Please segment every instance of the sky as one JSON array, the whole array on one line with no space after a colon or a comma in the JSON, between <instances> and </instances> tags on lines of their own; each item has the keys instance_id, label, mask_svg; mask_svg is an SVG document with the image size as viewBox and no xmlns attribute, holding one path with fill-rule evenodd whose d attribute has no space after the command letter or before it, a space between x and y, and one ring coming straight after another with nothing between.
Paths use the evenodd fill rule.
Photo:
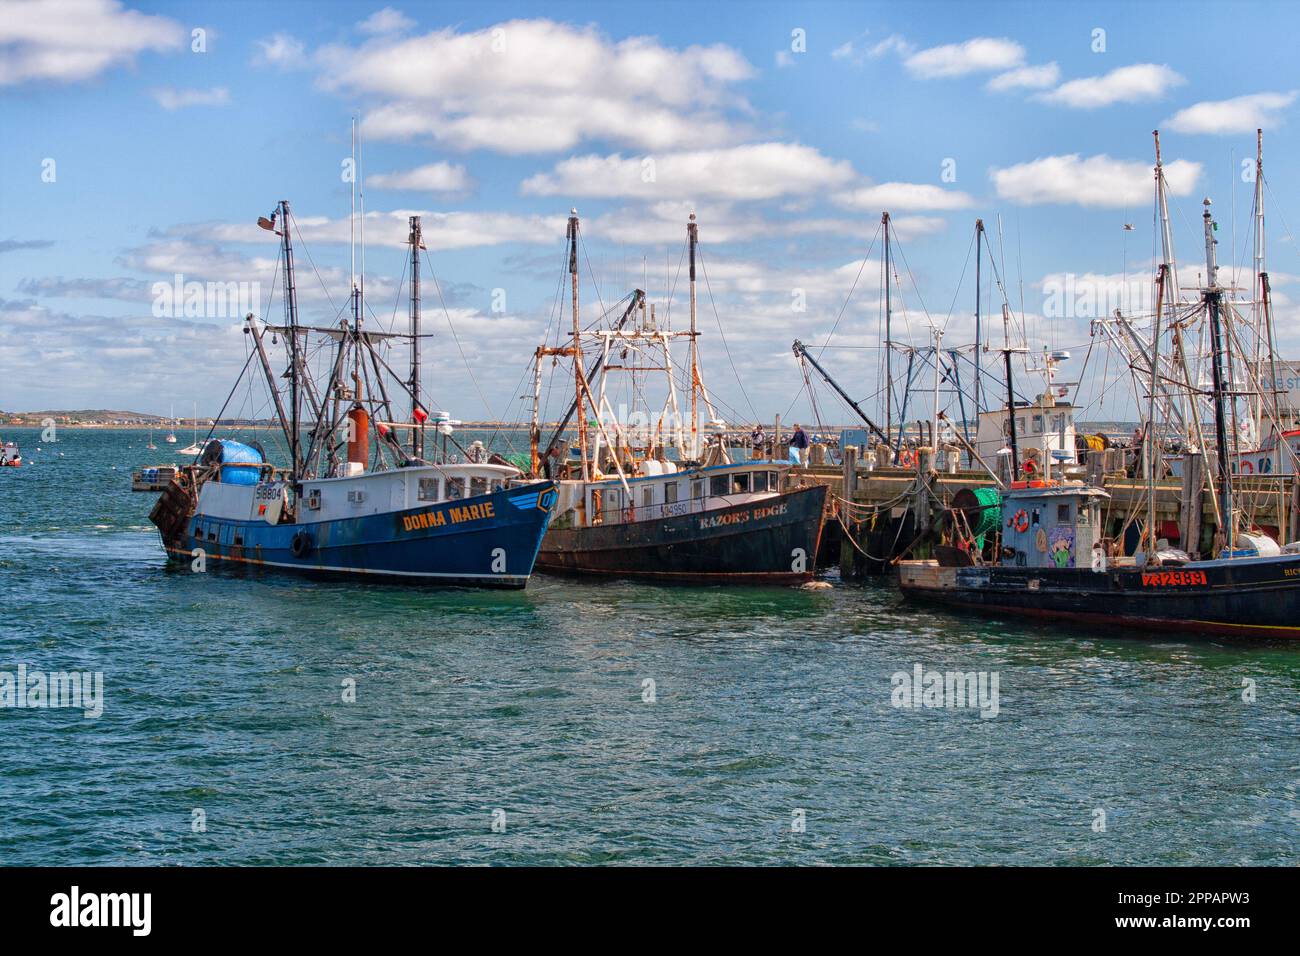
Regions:
<instances>
[{"instance_id":1,"label":"sky","mask_svg":"<svg viewBox=\"0 0 1300 956\"><path fill-rule=\"evenodd\" d=\"M348 296L351 122L360 117L368 322L404 330L407 215L424 217L425 377L431 404L463 419L524 420L533 350L556 335L568 210L581 215L583 318L593 320L636 287L645 288L662 325L686 326L685 222L697 214L702 256L699 320L703 372L723 418L736 423L811 415L792 340L803 339L854 398L878 408L882 365L881 212L890 211L895 241L892 337L902 346L927 346L936 327L948 349L975 342L974 220L987 227L980 312L995 319L983 331L1000 346L1002 290L1029 348L1069 348L1077 376L1101 296L1075 294L1080 289L1149 288L1155 253L1152 130L1160 129L1182 285L1191 285L1202 257L1201 198L1211 196L1219 222L1219 260L1250 273L1255 128L1264 128L1267 247L1282 352L1300 356L1300 253L1289 230L1300 227L1297 35L1300 6L1203 3L942 3L151 3L110 0L0 0L0 410L88 408L217 414L247 357L243 311L279 322L275 237L254 224L284 198L294 209L302 320L333 324ZM178 283L243 283L241 301L186 307L167 294ZM1124 393L1092 378L1078 397L1098 417L1124 417ZM819 389L820 418L845 423L853 417ZM238 393L230 410L265 414L265 401ZM549 409L568 396L547 377Z\"/></svg>"}]
</instances>

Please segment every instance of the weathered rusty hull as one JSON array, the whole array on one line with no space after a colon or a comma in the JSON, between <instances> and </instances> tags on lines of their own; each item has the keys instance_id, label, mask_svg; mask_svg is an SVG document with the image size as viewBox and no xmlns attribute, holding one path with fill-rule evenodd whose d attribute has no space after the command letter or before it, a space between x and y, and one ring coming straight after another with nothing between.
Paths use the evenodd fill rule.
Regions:
<instances>
[{"instance_id":1,"label":"weathered rusty hull","mask_svg":"<svg viewBox=\"0 0 1300 956\"><path fill-rule=\"evenodd\" d=\"M1202 634L1300 639L1300 554L1226 561L1206 561L1150 570L1140 568L1080 569L993 567L940 568L935 562L900 562L899 583L905 597L921 603L936 603L988 613L1075 621L1085 624Z\"/></svg>"},{"instance_id":2,"label":"weathered rusty hull","mask_svg":"<svg viewBox=\"0 0 1300 956\"><path fill-rule=\"evenodd\" d=\"M548 529L536 563L537 570L557 574L631 578L679 583L800 583L811 579L822 531L826 487L817 485L760 501L700 513L577 529Z\"/></svg>"}]
</instances>

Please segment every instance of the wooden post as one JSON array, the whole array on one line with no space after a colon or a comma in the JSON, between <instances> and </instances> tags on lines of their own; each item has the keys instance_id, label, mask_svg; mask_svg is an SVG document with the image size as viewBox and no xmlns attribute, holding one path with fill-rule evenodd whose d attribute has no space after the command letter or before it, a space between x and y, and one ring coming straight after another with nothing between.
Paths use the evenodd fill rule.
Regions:
<instances>
[{"instance_id":1,"label":"wooden post","mask_svg":"<svg viewBox=\"0 0 1300 956\"><path fill-rule=\"evenodd\" d=\"M1289 521L1289 532L1286 543L1300 541L1300 475L1294 475L1292 479L1291 509Z\"/></svg>"},{"instance_id":2,"label":"wooden post","mask_svg":"<svg viewBox=\"0 0 1300 956\"><path fill-rule=\"evenodd\" d=\"M850 445L843 448L843 488L841 497L848 501L853 501L856 490L857 478L856 474L858 455L858 447Z\"/></svg>"},{"instance_id":3,"label":"wooden post","mask_svg":"<svg viewBox=\"0 0 1300 956\"><path fill-rule=\"evenodd\" d=\"M850 445L843 448L843 487L841 496L845 501L852 502L855 496L857 483L857 475L858 447ZM841 574L845 577L853 577L856 573L855 563L856 555L854 542L848 539L853 532L853 526L845 520L842 531L841 552L840 558ZM837 502L836 508L841 507Z\"/></svg>"},{"instance_id":4,"label":"wooden post","mask_svg":"<svg viewBox=\"0 0 1300 956\"><path fill-rule=\"evenodd\" d=\"M1194 558L1200 547L1204 501L1203 496L1205 481L1204 456L1202 452L1186 452L1183 459L1183 471L1180 501L1180 532L1182 549Z\"/></svg>"},{"instance_id":5,"label":"wooden post","mask_svg":"<svg viewBox=\"0 0 1300 956\"><path fill-rule=\"evenodd\" d=\"M1090 484L1101 488L1105 474L1106 450L1088 450L1086 461L1087 465L1087 479Z\"/></svg>"}]
</instances>

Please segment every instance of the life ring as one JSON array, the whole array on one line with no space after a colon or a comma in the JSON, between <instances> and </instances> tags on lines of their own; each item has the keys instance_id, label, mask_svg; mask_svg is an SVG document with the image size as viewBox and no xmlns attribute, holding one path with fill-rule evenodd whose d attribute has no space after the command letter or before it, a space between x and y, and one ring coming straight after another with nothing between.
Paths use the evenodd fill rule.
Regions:
<instances>
[{"instance_id":1,"label":"life ring","mask_svg":"<svg viewBox=\"0 0 1300 956\"><path fill-rule=\"evenodd\" d=\"M1026 511L1021 508L1007 524L1012 527L1018 532L1023 533L1029 529L1029 517Z\"/></svg>"},{"instance_id":2,"label":"life ring","mask_svg":"<svg viewBox=\"0 0 1300 956\"><path fill-rule=\"evenodd\" d=\"M1254 466L1252 462L1246 459L1241 459L1239 462L1240 473L1248 475L1254 473Z\"/></svg>"},{"instance_id":3,"label":"life ring","mask_svg":"<svg viewBox=\"0 0 1300 956\"><path fill-rule=\"evenodd\" d=\"M305 531L300 530L294 534L291 540L291 551L295 557L301 559L306 557L311 553L314 548L314 541L311 534Z\"/></svg>"},{"instance_id":4,"label":"life ring","mask_svg":"<svg viewBox=\"0 0 1300 956\"><path fill-rule=\"evenodd\" d=\"M909 449L905 449L899 453L899 464L903 467L910 467L916 465L916 456L915 452Z\"/></svg>"}]
</instances>

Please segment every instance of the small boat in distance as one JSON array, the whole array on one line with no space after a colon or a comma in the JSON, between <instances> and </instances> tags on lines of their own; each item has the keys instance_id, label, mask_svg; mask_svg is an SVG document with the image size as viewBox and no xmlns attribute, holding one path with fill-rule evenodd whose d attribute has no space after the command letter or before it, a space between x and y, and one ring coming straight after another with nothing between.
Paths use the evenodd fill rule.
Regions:
<instances>
[{"instance_id":1,"label":"small boat in distance","mask_svg":"<svg viewBox=\"0 0 1300 956\"><path fill-rule=\"evenodd\" d=\"M9 441L4 443L2 448L0 448L0 466L16 467L22 465L22 458L18 447L15 442Z\"/></svg>"},{"instance_id":2,"label":"small boat in distance","mask_svg":"<svg viewBox=\"0 0 1300 956\"><path fill-rule=\"evenodd\" d=\"M192 420L193 430L193 442L188 446L180 450L180 454L197 456L203 452L206 442L200 442L197 435L198 422L197 407L197 400L194 404L194 416Z\"/></svg>"}]
</instances>

